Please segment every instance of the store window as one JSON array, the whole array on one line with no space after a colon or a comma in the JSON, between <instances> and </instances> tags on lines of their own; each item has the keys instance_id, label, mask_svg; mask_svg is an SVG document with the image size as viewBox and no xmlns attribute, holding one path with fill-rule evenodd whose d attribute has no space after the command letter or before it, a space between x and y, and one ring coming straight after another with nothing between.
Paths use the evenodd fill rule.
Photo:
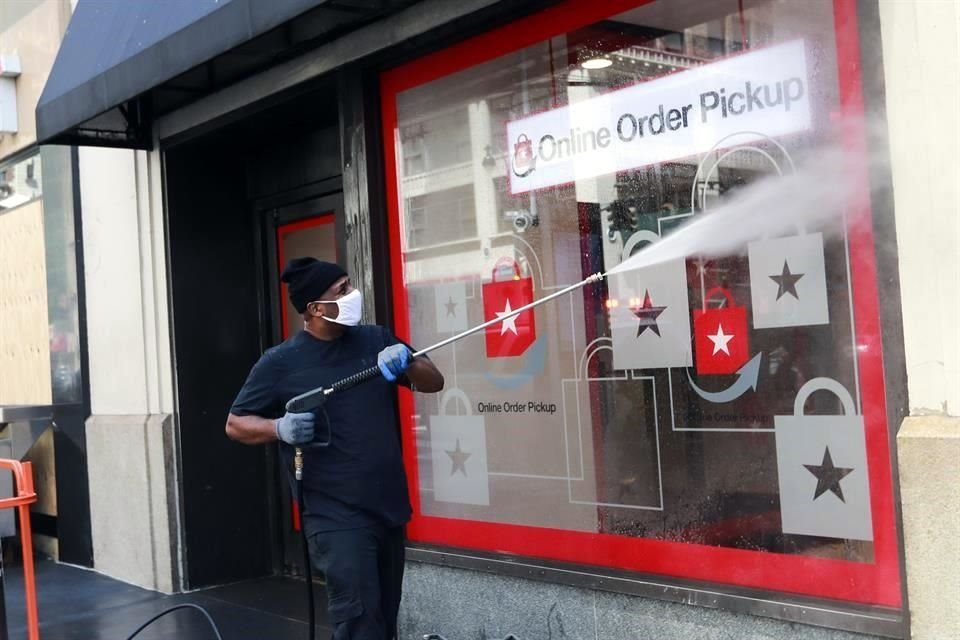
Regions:
<instances>
[{"instance_id":1,"label":"store window","mask_svg":"<svg viewBox=\"0 0 960 640\"><path fill-rule=\"evenodd\" d=\"M82 346L80 324L80 300L78 276L78 252L74 205L75 187L75 164L71 148L60 146L43 146L37 158L44 168L43 218L48 314L49 319L52 401L56 404L70 404L83 402Z\"/></svg>"},{"instance_id":2,"label":"store window","mask_svg":"<svg viewBox=\"0 0 960 640\"><path fill-rule=\"evenodd\" d=\"M0 164L0 213L23 205L38 199L42 196L42 184L40 155L34 151L26 157Z\"/></svg>"},{"instance_id":3,"label":"store window","mask_svg":"<svg viewBox=\"0 0 960 640\"><path fill-rule=\"evenodd\" d=\"M447 378L447 389L438 396L403 396L408 464L415 501L412 540L898 607L899 586L870 236L852 226L834 237L802 230L777 238L755 238L737 254L709 260L692 257L608 278L430 354ZM383 93L398 332L422 348L619 264L638 249L717 207L760 178L791 171L798 156L827 142L836 117L857 116L857 84L843 60L857 50L853 1L685 3L657 2L567 3L384 74Z\"/></svg>"}]
</instances>

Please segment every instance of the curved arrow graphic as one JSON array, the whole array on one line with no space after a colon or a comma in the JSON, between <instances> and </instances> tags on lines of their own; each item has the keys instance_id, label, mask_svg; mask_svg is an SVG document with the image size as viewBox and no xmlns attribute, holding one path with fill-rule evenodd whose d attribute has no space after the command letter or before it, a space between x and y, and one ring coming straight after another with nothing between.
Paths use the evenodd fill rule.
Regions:
<instances>
[{"instance_id":1,"label":"curved arrow graphic","mask_svg":"<svg viewBox=\"0 0 960 640\"><path fill-rule=\"evenodd\" d=\"M760 352L737 371L738 378L736 382L726 389L718 392L708 392L698 387L692 379L687 368L686 373L691 386L696 393L705 400L717 404L731 402L750 390L756 391L763 352Z\"/></svg>"}]
</instances>

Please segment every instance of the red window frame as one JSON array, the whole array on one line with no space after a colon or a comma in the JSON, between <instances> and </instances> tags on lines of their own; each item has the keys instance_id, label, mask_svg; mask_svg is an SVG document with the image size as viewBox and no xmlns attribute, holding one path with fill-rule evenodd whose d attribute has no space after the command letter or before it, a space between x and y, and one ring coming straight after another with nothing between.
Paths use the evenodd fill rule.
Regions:
<instances>
[{"instance_id":1,"label":"red window frame","mask_svg":"<svg viewBox=\"0 0 960 640\"><path fill-rule=\"evenodd\" d=\"M874 563L865 563L556 529L425 516L420 507L413 395L402 390L400 401L405 462L409 474L414 514L407 533L412 541L576 563L897 608L902 607L898 539L896 529L884 379L878 287L866 162L850 162L845 177L855 185L855 196L849 204L850 218L861 221L848 229L858 363L865 428L874 532ZM409 340L410 334L401 239L397 144L394 135L397 124L396 99L398 93L634 8L651 0L567 0L542 11L389 70L381 74L382 113L395 323L396 335ZM845 128L842 143L853 158L866 158L866 131L859 118L864 112L856 0L833 0L839 89L839 116L853 124Z\"/></svg>"}]
</instances>

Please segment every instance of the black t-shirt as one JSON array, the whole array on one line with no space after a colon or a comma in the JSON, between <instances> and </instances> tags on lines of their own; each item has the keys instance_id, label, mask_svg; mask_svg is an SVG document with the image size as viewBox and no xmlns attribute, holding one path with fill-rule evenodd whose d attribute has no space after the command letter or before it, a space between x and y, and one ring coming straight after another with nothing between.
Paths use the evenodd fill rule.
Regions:
<instances>
[{"instance_id":1,"label":"black t-shirt","mask_svg":"<svg viewBox=\"0 0 960 640\"><path fill-rule=\"evenodd\" d=\"M333 437L329 448L304 448L304 522L309 532L341 530L378 524L389 527L399 526L409 521L411 510L401 453L393 385L379 376L352 388L330 395L322 409L316 412L316 439L323 440ZM288 399L320 386L327 387L336 381L377 364L377 355L384 347L401 342L385 328L373 325L349 327L340 338L330 341L320 340L303 331L265 353L252 369L230 412L239 416L253 415L269 418L282 417ZM293 485L293 446L279 442L281 457Z\"/></svg>"}]
</instances>

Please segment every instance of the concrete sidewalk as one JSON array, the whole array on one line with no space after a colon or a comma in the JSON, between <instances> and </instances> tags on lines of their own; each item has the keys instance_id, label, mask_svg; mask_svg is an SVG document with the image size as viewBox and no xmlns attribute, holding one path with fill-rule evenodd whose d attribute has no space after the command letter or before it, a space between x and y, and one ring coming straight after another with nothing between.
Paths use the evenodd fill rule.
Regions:
<instances>
[{"instance_id":1,"label":"concrete sidewalk","mask_svg":"<svg viewBox=\"0 0 960 640\"><path fill-rule=\"evenodd\" d=\"M300 640L307 637L305 590L301 582L288 578L272 577L171 596L149 591L111 579L95 572L47 561L37 563L37 581L41 638L45 640L124 640L148 619L167 608L186 603L194 603L206 609L213 618L225 640L253 639ZM137 640L211 640L216 637L203 615L195 610L179 610L162 618L139 634ZM25 614L22 573L20 567L6 568L5 589L8 633L11 640L26 639ZM326 596L322 585L315 586L317 610L317 638L329 637L330 631L326 624Z\"/></svg>"}]
</instances>

